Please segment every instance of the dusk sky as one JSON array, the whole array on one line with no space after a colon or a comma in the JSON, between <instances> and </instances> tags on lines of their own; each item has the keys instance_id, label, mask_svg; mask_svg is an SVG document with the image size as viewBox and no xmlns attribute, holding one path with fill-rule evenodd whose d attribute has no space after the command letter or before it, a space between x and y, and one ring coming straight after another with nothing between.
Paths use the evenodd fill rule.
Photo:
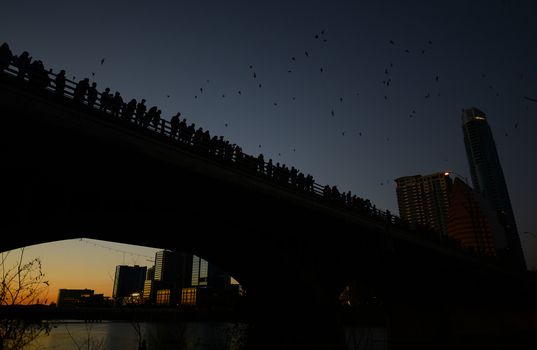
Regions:
<instances>
[{"instance_id":1,"label":"dusk sky","mask_svg":"<svg viewBox=\"0 0 537 350\"><path fill-rule=\"evenodd\" d=\"M371 200L377 207L398 213L394 179L402 176L433 173L450 170L470 179L461 126L462 108L477 107L486 113L496 142L529 268L537 268L537 187L535 181L537 170L537 103L523 97L537 98L537 2L533 0L431 1L203 1L86 1L6 1L0 13L0 42L7 42L16 55L25 50L55 71L65 69L69 78L91 78L101 91L107 87L120 92L125 100L146 98L148 106L157 105L167 119L179 111L188 121L241 146L246 153L259 154L313 175L318 184L329 184ZM46 274L68 276L67 272L47 270L46 256L59 247L73 255L65 257L65 261L84 256L75 252L94 252L85 266L98 257L99 264L109 261L111 265L101 273L103 280L110 282L108 274L123 259L115 253L74 240L40 246ZM153 250L139 250L142 254L153 255ZM88 282L85 287L99 289Z\"/></svg>"}]
</instances>

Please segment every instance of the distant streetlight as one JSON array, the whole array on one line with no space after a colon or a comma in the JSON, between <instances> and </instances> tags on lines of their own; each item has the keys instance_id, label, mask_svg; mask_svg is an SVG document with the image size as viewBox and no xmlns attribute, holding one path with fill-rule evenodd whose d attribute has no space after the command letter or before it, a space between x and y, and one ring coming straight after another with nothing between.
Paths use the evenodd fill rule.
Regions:
<instances>
[{"instance_id":1,"label":"distant streetlight","mask_svg":"<svg viewBox=\"0 0 537 350\"><path fill-rule=\"evenodd\" d=\"M460 174L456 172L452 171L448 171L444 172L445 177L446 176L450 176L448 175L453 174L459 177L460 178L464 179L465 182L467 186L469 186L468 179L464 176L463 176Z\"/></svg>"}]
</instances>

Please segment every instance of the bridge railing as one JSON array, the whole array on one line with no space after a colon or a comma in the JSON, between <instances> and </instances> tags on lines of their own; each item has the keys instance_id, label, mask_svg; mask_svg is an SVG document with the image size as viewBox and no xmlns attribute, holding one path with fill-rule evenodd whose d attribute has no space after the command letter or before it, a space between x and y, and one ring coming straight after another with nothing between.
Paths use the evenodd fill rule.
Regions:
<instances>
[{"instance_id":1,"label":"bridge railing","mask_svg":"<svg viewBox=\"0 0 537 350\"><path fill-rule=\"evenodd\" d=\"M103 94L97 90L97 99L90 105L85 93L80 101L74 101L75 91L79 83L65 77L65 87L61 92L56 85L57 74L51 70L38 72L33 72L30 68L21 76L17 67L12 62L3 72L4 74L20 82L35 93L45 94L62 102L77 102L79 106L110 120L121 120L142 132L165 138L179 147L188 149L228 164L232 164L243 171L260 176L286 188L296 190L321 200L332 202L356 213L364 214L376 221L406 229L416 233L420 238L461 248L459 243L449 237L442 236L428 228L418 225L413 225L390 213L376 208L370 201L345 192L334 191L334 187L324 186L315 182L312 177L307 179L297 171L296 175L291 175L288 168L274 165L270 162L265 162L263 158L251 156L243 152L241 148L236 145L220 139L218 145L211 144L210 140L200 141L195 138L195 132L188 137L182 137L167 119L160 119L156 122L143 123L133 116L123 118L123 112L126 104L124 103L121 111L115 115L108 107L103 109L101 98Z\"/></svg>"}]
</instances>

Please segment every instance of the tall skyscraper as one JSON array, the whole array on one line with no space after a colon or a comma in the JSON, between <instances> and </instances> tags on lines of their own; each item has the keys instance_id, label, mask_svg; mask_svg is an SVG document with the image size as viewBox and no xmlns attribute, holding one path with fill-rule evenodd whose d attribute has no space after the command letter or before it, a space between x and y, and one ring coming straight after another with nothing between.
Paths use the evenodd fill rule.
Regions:
<instances>
[{"instance_id":1,"label":"tall skyscraper","mask_svg":"<svg viewBox=\"0 0 537 350\"><path fill-rule=\"evenodd\" d=\"M169 288L181 288L190 285L192 269L192 255L184 253L166 250L160 251L155 254L155 261L154 280L159 281L161 285L165 285Z\"/></svg>"},{"instance_id":2,"label":"tall skyscraper","mask_svg":"<svg viewBox=\"0 0 537 350\"><path fill-rule=\"evenodd\" d=\"M182 289L181 304L186 305L213 305L229 303L234 297L239 295L240 286L233 285L238 288L233 289L231 282L231 276L215 265L205 260L195 254L192 258L192 274L191 287Z\"/></svg>"},{"instance_id":3,"label":"tall skyscraper","mask_svg":"<svg viewBox=\"0 0 537 350\"><path fill-rule=\"evenodd\" d=\"M418 175L401 177L395 180L397 184L396 190L400 217L405 220L411 223L430 227L441 235L447 235L447 230L449 199L449 193L451 185L451 180L448 175L443 172L424 176Z\"/></svg>"},{"instance_id":4,"label":"tall skyscraper","mask_svg":"<svg viewBox=\"0 0 537 350\"><path fill-rule=\"evenodd\" d=\"M505 229L507 248L497 252L499 257L514 268L526 269L525 261L511 204L503 172L492 133L486 118L485 113L476 108L463 109L462 118L464 140L474 189L483 196L485 200L489 202L497 213L500 222Z\"/></svg>"},{"instance_id":5,"label":"tall skyscraper","mask_svg":"<svg viewBox=\"0 0 537 350\"><path fill-rule=\"evenodd\" d=\"M192 259L193 260L192 267L192 278L191 285L194 287L209 287L218 289L219 288L224 288L230 285L231 281L231 276L225 272L217 266L205 260L198 256L194 255Z\"/></svg>"},{"instance_id":6,"label":"tall skyscraper","mask_svg":"<svg viewBox=\"0 0 537 350\"><path fill-rule=\"evenodd\" d=\"M130 296L131 293L140 293L143 291L147 268L144 266L142 267L137 265L133 266L120 265L116 267L113 292L113 297L116 301L116 304L121 299Z\"/></svg>"},{"instance_id":7,"label":"tall skyscraper","mask_svg":"<svg viewBox=\"0 0 537 350\"><path fill-rule=\"evenodd\" d=\"M208 279L209 263L205 260L198 256L194 255L193 258L192 272L192 276L191 285L195 287L200 287L208 285Z\"/></svg>"},{"instance_id":8,"label":"tall skyscraper","mask_svg":"<svg viewBox=\"0 0 537 350\"><path fill-rule=\"evenodd\" d=\"M473 249L478 255L485 256L497 256L496 252L506 248L507 244L503 227L499 223L496 212L492 208L490 204L484 198L465 183L459 179L455 178L450 195L450 204L448 212L448 224L447 231L448 235L458 241L464 247Z\"/></svg>"},{"instance_id":9,"label":"tall skyscraper","mask_svg":"<svg viewBox=\"0 0 537 350\"><path fill-rule=\"evenodd\" d=\"M166 250L155 253L154 283L152 283L152 293L150 294L157 296L157 303L160 295L162 296L164 292L159 293L159 291L166 291L167 300L165 303L173 306L179 302L182 288L190 286L192 277L192 254L185 253Z\"/></svg>"}]
</instances>

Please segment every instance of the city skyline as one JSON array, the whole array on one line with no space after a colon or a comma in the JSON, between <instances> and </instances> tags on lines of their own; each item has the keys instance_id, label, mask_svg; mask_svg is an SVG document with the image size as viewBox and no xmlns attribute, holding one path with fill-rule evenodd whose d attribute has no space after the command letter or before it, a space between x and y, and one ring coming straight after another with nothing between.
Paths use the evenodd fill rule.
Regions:
<instances>
[{"instance_id":1,"label":"city skyline","mask_svg":"<svg viewBox=\"0 0 537 350\"><path fill-rule=\"evenodd\" d=\"M415 1L403 5L387 1L376 4L353 4L346 1L286 4L282 2L252 6L233 1L226 5L207 2L196 5L177 5L165 2L157 6L134 4L125 16L120 5L98 2L91 5L34 2L29 12L25 4L9 3L0 16L0 42L8 42L15 54L26 50L55 71L66 69L69 75L96 81L101 90L108 86L121 92L124 98L147 98L150 104L160 106L166 119L180 110L188 120L238 144L250 155L262 152L265 156L312 174L319 183L333 185L371 200L378 208L398 213L394 179L406 175L453 171L470 178L460 125L460 109L476 106L487 114L498 147L529 269L537 266L537 240L526 232L537 232L533 215L536 210L535 165L527 163L527 158L537 146L533 133L537 128L537 104L522 98L537 95L537 75L533 66L537 53L531 42L537 30L530 14L535 13L535 4L529 1L517 3L485 2L445 4L436 8ZM56 254L82 256L87 246L72 240L46 246ZM61 264L53 264L48 272L58 276L67 276L69 270ZM119 260L100 248L93 253L101 260ZM98 293L106 288L109 270L105 269L97 289ZM95 288L91 285L76 285L81 288ZM64 28L77 28L76 34Z\"/></svg>"},{"instance_id":2,"label":"city skyline","mask_svg":"<svg viewBox=\"0 0 537 350\"><path fill-rule=\"evenodd\" d=\"M156 254L166 249L154 248L93 239L82 238L58 241L28 246L24 248L24 261L39 257L42 264L45 280L49 282L49 286L46 303L56 302L60 289L92 289L97 294L101 294L112 299L114 287L114 278L118 267L123 266L134 267L132 266L146 267L148 270L155 267L155 258ZM9 252L9 256L6 262L6 266L12 266L20 256L20 250L16 249ZM79 254L73 255L67 251L78 245L85 248ZM103 256L103 252L107 252L101 262L93 259L94 253ZM231 277L231 284L237 284L240 282ZM69 269L62 269L64 265L69 265ZM152 253L153 259L149 259ZM200 259L206 264L206 260Z\"/></svg>"},{"instance_id":3,"label":"city skyline","mask_svg":"<svg viewBox=\"0 0 537 350\"><path fill-rule=\"evenodd\" d=\"M25 260L40 258L45 279L49 281L49 290L46 303L56 302L59 289L93 289L98 294L103 294L108 297L112 297L116 267L120 265L135 265L151 267L155 264L146 260L152 255L154 260L154 255L161 248L153 248L89 239L72 239L34 245L26 247L24 253ZM6 266L11 266L20 255L20 250L12 250ZM102 259L94 259L97 254Z\"/></svg>"}]
</instances>

